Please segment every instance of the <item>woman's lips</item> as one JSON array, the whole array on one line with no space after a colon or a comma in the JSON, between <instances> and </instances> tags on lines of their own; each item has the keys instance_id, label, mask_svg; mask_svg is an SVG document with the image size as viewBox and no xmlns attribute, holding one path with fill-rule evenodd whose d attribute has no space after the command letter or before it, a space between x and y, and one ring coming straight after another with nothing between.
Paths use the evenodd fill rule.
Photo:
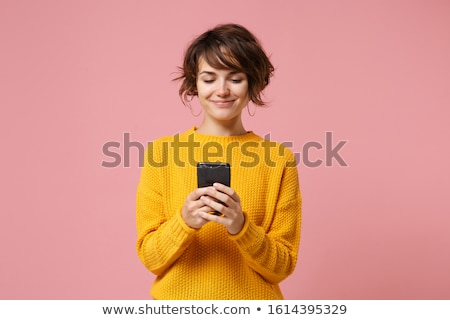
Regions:
<instances>
[{"instance_id":1,"label":"woman's lips","mask_svg":"<svg viewBox=\"0 0 450 320\"><path fill-rule=\"evenodd\" d=\"M233 105L234 101L235 100L212 100L213 103L219 107L229 107Z\"/></svg>"}]
</instances>

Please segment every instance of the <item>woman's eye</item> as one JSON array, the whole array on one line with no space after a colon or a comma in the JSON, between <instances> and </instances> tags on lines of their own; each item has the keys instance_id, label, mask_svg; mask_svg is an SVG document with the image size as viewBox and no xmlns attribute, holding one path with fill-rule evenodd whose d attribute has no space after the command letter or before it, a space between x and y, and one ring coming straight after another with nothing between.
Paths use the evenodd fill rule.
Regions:
<instances>
[{"instance_id":1,"label":"woman's eye","mask_svg":"<svg viewBox=\"0 0 450 320\"><path fill-rule=\"evenodd\" d=\"M242 81L242 79L232 79L230 80L234 83L241 83Z\"/></svg>"},{"instance_id":2,"label":"woman's eye","mask_svg":"<svg viewBox=\"0 0 450 320\"><path fill-rule=\"evenodd\" d=\"M203 82L207 83L211 83L215 80L211 79L204 79Z\"/></svg>"}]
</instances>

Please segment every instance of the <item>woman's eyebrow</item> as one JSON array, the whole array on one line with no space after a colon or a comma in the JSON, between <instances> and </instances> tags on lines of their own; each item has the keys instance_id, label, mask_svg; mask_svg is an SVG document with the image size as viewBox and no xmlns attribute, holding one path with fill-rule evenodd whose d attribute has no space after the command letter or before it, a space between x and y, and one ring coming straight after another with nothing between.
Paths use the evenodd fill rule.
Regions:
<instances>
[{"instance_id":1,"label":"woman's eyebrow","mask_svg":"<svg viewBox=\"0 0 450 320\"><path fill-rule=\"evenodd\" d=\"M210 75L214 75L217 73L210 71L203 71L199 73L199 75L204 74Z\"/></svg>"},{"instance_id":2,"label":"woman's eyebrow","mask_svg":"<svg viewBox=\"0 0 450 320\"><path fill-rule=\"evenodd\" d=\"M212 71L204 70L206 71L202 71L198 74L200 75L204 74L211 75L216 75L216 73ZM231 71L227 74L232 75L243 73L240 71Z\"/></svg>"}]
</instances>

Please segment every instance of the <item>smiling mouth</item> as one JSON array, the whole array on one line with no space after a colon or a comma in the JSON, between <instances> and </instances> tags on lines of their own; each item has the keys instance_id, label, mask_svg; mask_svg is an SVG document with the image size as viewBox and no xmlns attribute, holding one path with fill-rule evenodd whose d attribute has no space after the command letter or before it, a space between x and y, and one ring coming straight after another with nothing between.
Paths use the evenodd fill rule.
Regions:
<instances>
[{"instance_id":1,"label":"smiling mouth","mask_svg":"<svg viewBox=\"0 0 450 320\"><path fill-rule=\"evenodd\" d=\"M211 100L213 103L219 106L228 106L233 104L234 102L234 100L225 100L223 101Z\"/></svg>"}]
</instances>

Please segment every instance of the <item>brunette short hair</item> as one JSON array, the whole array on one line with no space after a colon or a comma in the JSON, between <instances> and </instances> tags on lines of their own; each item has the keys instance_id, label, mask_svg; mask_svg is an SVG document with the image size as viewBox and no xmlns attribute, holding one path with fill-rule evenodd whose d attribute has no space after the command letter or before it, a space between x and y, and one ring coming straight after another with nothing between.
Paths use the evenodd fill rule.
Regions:
<instances>
[{"instance_id":1,"label":"brunette short hair","mask_svg":"<svg viewBox=\"0 0 450 320\"><path fill-rule=\"evenodd\" d=\"M200 59L204 59L211 66L218 69L230 69L247 74L248 82L248 90L250 100L257 105L262 106L265 104L261 97L261 93L268 84L270 78L273 74L274 68L262 47L259 41L252 33L242 26L237 24L222 24L200 35L191 43L186 52L184 58L183 66L179 68L181 72L181 76L173 80L183 80L179 90L180 97L185 105L192 97L197 95L197 88L196 83Z\"/></svg>"}]
</instances>

